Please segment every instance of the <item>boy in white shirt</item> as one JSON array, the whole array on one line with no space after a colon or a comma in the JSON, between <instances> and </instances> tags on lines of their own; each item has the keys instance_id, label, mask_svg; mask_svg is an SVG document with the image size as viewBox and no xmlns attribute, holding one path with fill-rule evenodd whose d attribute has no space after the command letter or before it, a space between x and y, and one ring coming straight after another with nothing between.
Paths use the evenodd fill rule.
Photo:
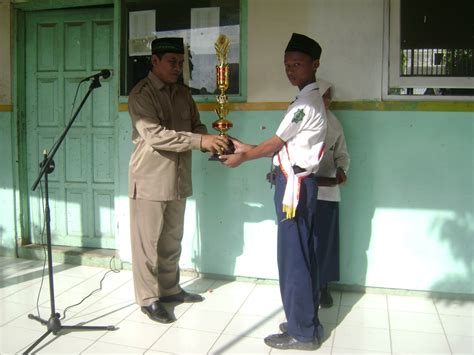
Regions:
<instances>
[{"instance_id":1,"label":"boy in white shirt","mask_svg":"<svg viewBox=\"0 0 474 355\"><path fill-rule=\"evenodd\" d=\"M230 167L236 167L245 161L265 157L273 157L276 173L275 205L277 213L278 229L278 264L281 295L287 321L279 326L283 333L271 335L265 338L265 343L272 348L285 349L314 350L321 345L323 330L318 318L319 298L319 288L314 227L317 199L316 173L324 150L324 142L326 134L326 115L323 102L316 83L316 71L319 66L321 48L317 42L306 36L294 33L291 38L285 51L284 61L286 73L290 83L300 90L295 100L290 105L275 135L256 146L242 143L237 140L233 140L236 149L235 154L221 156L222 163Z\"/></svg>"}]
</instances>

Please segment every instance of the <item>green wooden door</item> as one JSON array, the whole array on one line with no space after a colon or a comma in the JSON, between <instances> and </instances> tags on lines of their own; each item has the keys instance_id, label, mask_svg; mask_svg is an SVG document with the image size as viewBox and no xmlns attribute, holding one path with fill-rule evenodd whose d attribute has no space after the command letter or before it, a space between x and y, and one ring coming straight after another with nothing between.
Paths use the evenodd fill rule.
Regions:
<instances>
[{"instance_id":1,"label":"green wooden door","mask_svg":"<svg viewBox=\"0 0 474 355\"><path fill-rule=\"evenodd\" d=\"M30 188L38 174L44 150L49 150L68 124L72 115L72 105L78 84L82 79L103 69L113 69L113 8L83 8L81 9L31 12L26 15L26 105L28 180ZM61 245L97 248L115 248L114 175L116 161L115 152L114 123L116 115L116 80L113 76L106 80L101 80L101 87L94 90L86 102L63 143L55 155L55 171L49 175L49 186L52 240L53 245ZM39 243L44 220L40 188L29 192L29 199L32 242ZM87 82L80 86L74 112L91 85Z\"/></svg>"}]
</instances>

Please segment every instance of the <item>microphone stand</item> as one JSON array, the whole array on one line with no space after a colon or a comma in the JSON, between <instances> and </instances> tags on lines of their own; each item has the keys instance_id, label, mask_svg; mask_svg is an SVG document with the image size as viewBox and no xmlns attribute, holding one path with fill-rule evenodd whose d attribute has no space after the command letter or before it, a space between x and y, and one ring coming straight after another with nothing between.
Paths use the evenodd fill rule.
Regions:
<instances>
[{"instance_id":1,"label":"microphone stand","mask_svg":"<svg viewBox=\"0 0 474 355\"><path fill-rule=\"evenodd\" d=\"M55 302L52 259L52 250L50 218L49 196L48 185L48 175L54 171L55 165L53 158L75 120L79 112L89 96L95 88L101 87L98 77L94 77L88 91L71 119L61 135L55 143L49 154L45 151L43 160L40 164L41 169L39 174L32 186L33 192L44 175L45 187L45 216L47 243L48 273L49 279L50 302L51 312L50 318L46 320L32 314L28 314L28 318L35 320L39 322L47 327L47 331L30 346L23 354L27 354L32 350L44 339L51 333L55 335L63 329L74 330L116 330L117 328L111 325L107 326L83 326L79 325L73 326L62 326L60 320L60 314L55 309Z\"/></svg>"}]
</instances>

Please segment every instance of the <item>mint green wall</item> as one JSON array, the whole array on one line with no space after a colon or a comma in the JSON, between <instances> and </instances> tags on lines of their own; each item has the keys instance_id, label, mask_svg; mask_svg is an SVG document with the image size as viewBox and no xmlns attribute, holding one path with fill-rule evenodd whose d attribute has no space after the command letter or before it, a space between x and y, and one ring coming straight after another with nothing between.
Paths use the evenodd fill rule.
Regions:
<instances>
[{"instance_id":1,"label":"mint green wall","mask_svg":"<svg viewBox=\"0 0 474 355\"><path fill-rule=\"evenodd\" d=\"M352 159L352 165L349 175L350 181L344 189L341 215L342 255L342 282L378 287L470 293L474 293L473 263L474 259L474 165L473 152L474 122L472 113L432 112L408 112L344 111L336 113L344 127Z\"/></svg>"},{"instance_id":2,"label":"mint green wall","mask_svg":"<svg viewBox=\"0 0 474 355\"><path fill-rule=\"evenodd\" d=\"M12 140L13 135L12 120L12 112L0 112L0 138L1 146L0 150L2 159L0 171L0 255L6 255L11 256L15 255L15 204L14 181L13 173L14 169L13 151L14 143Z\"/></svg>"},{"instance_id":3,"label":"mint green wall","mask_svg":"<svg viewBox=\"0 0 474 355\"><path fill-rule=\"evenodd\" d=\"M341 219L341 283L377 287L473 294L474 217L473 154L474 121L471 113L431 112L340 111L335 113L343 123L352 160L348 184L342 188ZM248 162L236 169L229 169L216 162L208 162L206 153L194 152L194 196L188 200L181 267L194 268L205 273L276 279L276 226L274 220L273 192L264 178L270 166L270 158ZM283 113L278 111L232 112L229 117L234 124L230 134L250 143L257 143L269 137L275 132ZM127 113L120 113L121 134L120 193L126 198L126 174L130 148L130 125ZM202 119L209 127L216 116L213 112L202 112Z\"/></svg>"},{"instance_id":4,"label":"mint green wall","mask_svg":"<svg viewBox=\"0 0 474 355\"><path fill-rule=\"evenodd\" d=\"M474 230L474 198L473 153L474 121L471 113L432 112L341 111L335 112L343 124L352 158L348 184L342 188L343 200L341 207L341 283L377 287L474 294L473 278ZM206 273L276 279L276 228L274 220L273 194L264 178L271 160L265 159L249 162L236 169L228 169L215 162L208 162L206 153L194 152L194 196L188 200L185 234L181 264L183 268L193 268ZM13 255L15 250L15 220L14 169L11 113L0 111L0 132L4 162L0 171L0 201L2 208L0 223L0 253ZM127 170L131 150L129 117L127 112L121 112L117 121L119 162L116 207L121 253L127 260L128 228ZM251 143L257 143L273 135L283 112L273 111L259 112L234 112L229 115L235 126L229 133ZM213 112L202 112L202 120L209 126L215 118Z\"/></svg>"}]
</instances>

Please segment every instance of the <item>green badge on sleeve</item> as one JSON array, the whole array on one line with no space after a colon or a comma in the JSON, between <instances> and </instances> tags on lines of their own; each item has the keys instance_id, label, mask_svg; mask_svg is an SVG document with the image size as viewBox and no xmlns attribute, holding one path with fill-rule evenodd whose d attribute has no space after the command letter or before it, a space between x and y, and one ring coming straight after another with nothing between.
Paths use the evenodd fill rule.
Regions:
<instances>
[{"instance_id":1,"label":"green badge on sleeve","mask_svg":"<svg viewBox=\"0 0 474 355\"><path fill-rule=\"evenodd\" d=\"M298 109L295 113L293 118L292 121L293 123L297 123L301 121L302 121L303 117L304 119L305 114L303 109Z\"/></svg>"}]
</instances>

